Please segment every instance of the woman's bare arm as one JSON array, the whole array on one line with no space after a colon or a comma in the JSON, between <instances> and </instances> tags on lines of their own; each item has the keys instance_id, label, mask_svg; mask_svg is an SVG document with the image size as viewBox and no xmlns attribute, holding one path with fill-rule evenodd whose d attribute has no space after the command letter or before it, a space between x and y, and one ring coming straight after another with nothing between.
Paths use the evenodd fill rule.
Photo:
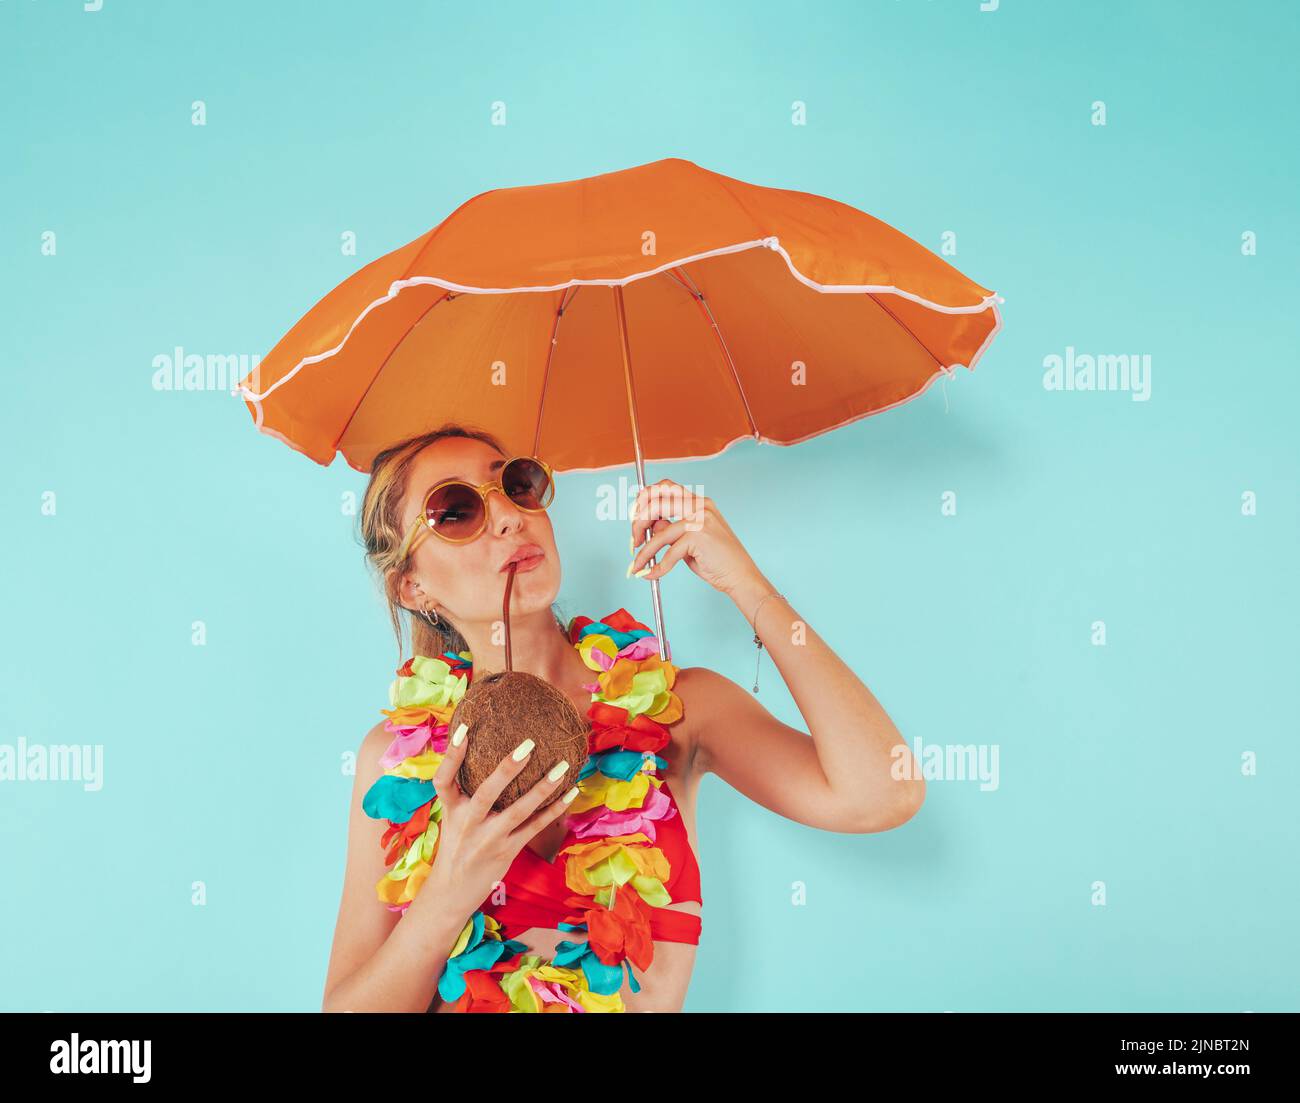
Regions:
<instances>
[{"instance_id":1,"label":"woman's bare arm","mask_svg":"<svg viewBox=\"0 0 1300 1103\"><path fill-rule=\"evenodd\" d=\"M780 815L823 830L860 833L886 831L907 822L923 804L926 785L909 746L868 687L782 597L772 597L762 604L758 626L765 646L809 727L809 735L778 720L747 690L708 668L688 668L678 674L691 693L698 733L697 771L715 773L742 793ZM775 588L760 575L731 593L742 615L752 624L755 610Z\"/></svg>"},{"instance_id":2,"label":"woman's bare arm","mask_svg":"<svg viewBox=\"0 0 1300 1103\"><path fill-rule=\"evenodd\" d=\"M761 611L756 629L809 728L808 734L781 722L732 680L701 667L680 671L683 686L692 685L689 709L696 729L696 770L714 772L742 793L780 815L822 829L851 833L885 831L906 822L924 802L925 782L908 744L864 682L793 609L765 578L713 500L668 478L640 488L631 510L632 570L648 581L658 581L680 562L717 590L730 596L749 625ZM661 549L663 557L649 565Z\"/></svg>"},{"instance_id":3,"label":"woman's bare arm","mask_svg":"<svg viewBox=\"0 0 1300 1103\"><path fill-rule=\"evenodd\" d=\"M393 738L380 723L367 734L359 750L350 814L348 844L343 890L325 985L322 1011L428 1011L449 953L469 917L463 906L430 890L427 880L403 917L387 909L377 897L375 886L388 869L380 840L388 823L370 818L362 809L362 799L383 771L379 759Z\"/></svg>"}]
</instances>

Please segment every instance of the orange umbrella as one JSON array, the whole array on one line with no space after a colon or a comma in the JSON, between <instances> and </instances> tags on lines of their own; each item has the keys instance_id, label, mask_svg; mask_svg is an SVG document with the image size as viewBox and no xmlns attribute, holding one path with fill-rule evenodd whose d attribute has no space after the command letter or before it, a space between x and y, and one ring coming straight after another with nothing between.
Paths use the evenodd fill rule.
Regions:
<instances>
[{"instance_id":1,"label":"orange umbrella","mask_svg":"<svg viewBox=\"0 0 1300 1103\"><path fill-rule=\"evenodd\" d=\"M974 365L1000 327L999 298L908 237L873 217L830 198L746 183L674 158L574 181L487 191L468 200L427 233L359 270L325 295L238 387L258 428L325 465L340 451L349 465L364 473L383 448L453 419L490 429L512 449L544 457L556 471L592 471L635 463L640 486L645 486L644 461L707 458L741 439L790 445L916 398L940 373ZM657 580L651 580L662 657L667 658Z\"/></svg>"}]
</instances>

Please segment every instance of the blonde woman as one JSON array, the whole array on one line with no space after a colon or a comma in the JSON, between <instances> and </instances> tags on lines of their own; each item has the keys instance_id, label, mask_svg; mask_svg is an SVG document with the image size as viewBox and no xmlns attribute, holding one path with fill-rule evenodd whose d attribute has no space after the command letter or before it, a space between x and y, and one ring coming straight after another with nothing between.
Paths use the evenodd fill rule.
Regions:
<instances>
[{"instance_id":1,"label":"blonde woman","mask_svg":"<svg viewBox=\"0 0 1300 1103\"><path fill-rule=\"evenodd\" d=\"M396 758L394 728L381 721L362 740L352 801L344 885L323 999L325 1011L560 1010L680 1011L688 989L704 915L697 858L696 795L702 774L712 772L757 803L801 824L839 833L882 832L908 821L924 800L924 784L897 729L869 690L766 579L713 502L666 480L642 490L633 507L629 546L637 548L628 574L660 578L679 562L732 600L745 624L761 638L812 734L780 723L749 691L703 665L677 668L670 688L677 700L658 760L666 765L644 799L663 801L663 819L641 826L673 869L648 902L624 896L628 930L650 931L652 945L637 948L628 934L628 960L617 966L593 949L604 926L559 927L574 898L563 880L561 844L580 841L566 822L577 786L554 800L558 783L545 777L499 814L490 804L528 759L528 747L508 756L471 798L454 781L467 741L443 734L444 756L422 798L441 797L436 853L413 897L400 910L375 898L393 860L392 835L408 827L409 808L376 823L377 793L385 786L428 784L390 776ZM451 424L391 448L377 456L363 503L362 532L369 561L383 583L400 649L402 618L409 621L413 654L430 657L471 654L473 677L505 668L504 649L492 631L500 620L505 568L516 562L510 609L514 664L566 693L584 718L593 706L593 671L554 606L563 576L548 506L555 489L543 457L514 457L486 432ZM631 621L584 626L630 644L620 654L643 655L646 630ZM518 883L517 899L493 910L489 897L509 897ZM648 573L643 566L660 551L666 553Z\"/></svg>"}]
</instances>

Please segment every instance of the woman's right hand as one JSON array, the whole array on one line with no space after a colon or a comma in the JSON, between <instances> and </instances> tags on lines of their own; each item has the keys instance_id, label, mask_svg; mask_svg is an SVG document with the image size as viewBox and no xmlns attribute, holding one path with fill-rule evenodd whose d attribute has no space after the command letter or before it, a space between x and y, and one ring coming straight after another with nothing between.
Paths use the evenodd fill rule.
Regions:
<instances>
[{"instance_id":1,"label":"woman's right hand","mask_svg":"<svg viewBox=\"0 0 1300 1103\"><path fill-rule=\"evenodd\" d=\"M524 769L532 752L531 739L524 742L528 752L519 761L507 754L472 796L464 794L456 779L468 745L468 735L458 744L452 739L432 779L435 792L441 799L442 811L434 865L411 905L413 909L421 897L431 896L435 907L457 906L468 919L502 880L519 851L535 835L566 812L577 793L577 787L539 811L540 805L553 793L569 768L566 761L554 781L547 774L500 813L491 807L512 779Z\"/></svg>"}]
</instances>

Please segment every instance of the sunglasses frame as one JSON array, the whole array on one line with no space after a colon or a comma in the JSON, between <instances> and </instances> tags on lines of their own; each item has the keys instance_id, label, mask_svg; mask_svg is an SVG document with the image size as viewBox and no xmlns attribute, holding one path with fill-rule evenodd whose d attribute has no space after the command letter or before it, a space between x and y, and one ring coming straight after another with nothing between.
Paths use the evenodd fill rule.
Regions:
<instances>
[{"instance_id":1,"label":"sunglasses frame","mask_svg":"<svg viewBox=\"0 0 1300 1103\"><path fill-rule=\"evenodd\" d=\"M433 485L425 494L421 504L420 514L405 537L398 562L404 564L419 542L419 533L431 532L445 542L453 544L464 544L478 538L486 528L488 516L488 494L493 490L497 490L517 508L530 513L545 512L554 501L556 489L554 472L550 465L539 457L523 454L510 457L502 467L496 479L476 485L459 478L447 478ZM438 531L428 520L428 503L433 494L450 485L460 485L476 492L482 501L481 521L474 533L467 537L457 538L450 537ZM529 460L540 466L546 474L548 480L549 496L545 504L538 509L530 509L515 502L504 489L503 478L505 472L516 460Z\"/></svg>"}]
</instances>

